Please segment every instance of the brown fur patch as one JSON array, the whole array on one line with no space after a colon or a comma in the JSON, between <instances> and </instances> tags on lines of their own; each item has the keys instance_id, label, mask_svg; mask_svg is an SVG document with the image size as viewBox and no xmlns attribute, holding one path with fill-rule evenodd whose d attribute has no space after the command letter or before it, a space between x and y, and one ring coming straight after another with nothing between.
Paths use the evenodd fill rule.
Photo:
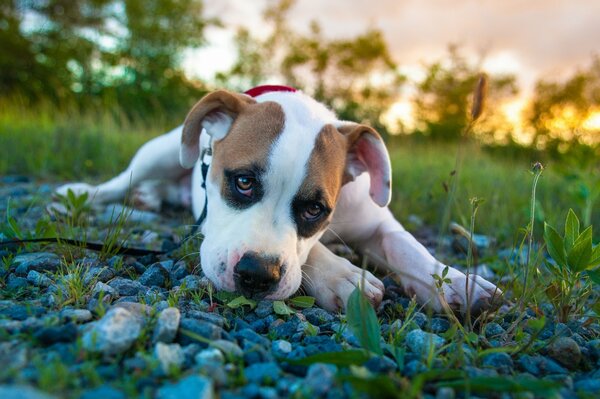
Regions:
<instances>
[{"instance_id":1,"label":"brown fur patch","mask_svg":"<svg viewBox=\"0 0 600 399\"><path fill-rule=\"evenodd\" d=\"M324 126L316 139L308 164L306 177L301 186L298 193L299 197L305 197L309 198L319 192L325 205L331 209L335 207L340 190L346 162L347 150L347 139L333 126L328 124Z\"/></svg>"},{"instance_id":2,"label":"brown fur patch","mask_svg":"<svg viewBox=\"0 0 600 399\"><path fill-rule=\"evenodd\" d=\"M272 145L283 130L285 122L284 112L280 105L274 102L265 102L246 105L237 116L228 134L221 140L214 143L214 154L211 169L212 178L220 183L225 170L231 170L252 167L250 166L267 167L268 155Z\"/></svg>"}]
</instances>

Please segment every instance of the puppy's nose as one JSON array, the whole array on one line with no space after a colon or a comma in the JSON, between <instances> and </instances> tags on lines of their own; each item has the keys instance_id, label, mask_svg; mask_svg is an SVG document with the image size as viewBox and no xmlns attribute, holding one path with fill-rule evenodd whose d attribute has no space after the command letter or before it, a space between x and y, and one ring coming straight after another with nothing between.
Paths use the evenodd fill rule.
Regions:
<instances>
[{"instance_id":1,"label":"puppy's nose","mask_svg":"<svg viewBox=\"0 0 600 399\"><path fill-rule=\"evenodd\" d=\"M266 293L276 286L280 280L281 266L281 262L278 257L266 256L262 256L253 252L244 254L234 269L234 273L236 288L244 294L252 296L257 294Z\"/></svg>"}]
</instances>

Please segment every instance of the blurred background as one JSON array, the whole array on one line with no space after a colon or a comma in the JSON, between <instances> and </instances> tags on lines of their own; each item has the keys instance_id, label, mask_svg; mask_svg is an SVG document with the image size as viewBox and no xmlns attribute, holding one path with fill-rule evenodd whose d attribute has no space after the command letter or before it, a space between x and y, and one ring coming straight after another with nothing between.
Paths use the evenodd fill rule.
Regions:
<instances>
[{"instance_id":1,"label":"blurred background","mask_svg":"<svg viewBox=\"0 0 600 399\"><path fill-rule=\"evenodd\" d=\"M600 2L585 0L474 1L470 0L255 0L0 0L0 174L29 174L49 178L108 177L123 168L139 144L181 123L190 107L207 92L219 87L242 91L259 84L272 83L296 86L329 105L344 119L368 123L379 129L391 148L398 185L421 187L416 194L396 193L395 211L404 213L404 203L426 216L444 201L454 168L458 142L467 152L462 193L466 201L474 194L489 198L494 213L504 200L498 187L521 194L523 200L507 201L511 206L498 217L518 220L526 213L530 180L526 172L534 160L552 166L547 176L548 204L539 211L572 205L589 225L599 198L600 114ZM485 112L467 137L461 137L468 120L473 89L481 72L487 74L489 83ZM459 217L468 218L468 205L458 205ZM497 221L491 217L489 228Z\"/></svg>"}]
</instances>

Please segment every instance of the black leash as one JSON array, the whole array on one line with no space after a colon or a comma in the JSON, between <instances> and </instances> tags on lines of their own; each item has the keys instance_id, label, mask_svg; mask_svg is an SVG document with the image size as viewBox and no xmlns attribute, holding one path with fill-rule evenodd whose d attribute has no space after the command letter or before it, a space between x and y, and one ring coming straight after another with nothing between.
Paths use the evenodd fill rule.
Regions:
<instances>
[{"instance_id":1,"label":"black leash","mask_svg":"<svg viewBox=\"0 0 600 399\"><path fill-rule=\"evenodd\" d=\"M122 246L111 249L115 254L120 255L142 256L149 255L162 255L170 253L178 249L188 240L195 235L198 229L207 217L207 207L208 201L206 189L206 181L209 165L205 160L205 156L212 156L212 149L209 142L209 147L204 149L201 156L202 158L201 168L202 182L201 186L205 192L205 200L202 212L192 227L191 231L175 247L168 250L152 250ZM46 238L19 239L15 240L0 241L0 248L21 245L21 246L30 243L57 243L70 245L95 251L101 251L107 248L106 244L100 243L92 243L73 239L54 237Z\"/></svg>"}]
</instances>

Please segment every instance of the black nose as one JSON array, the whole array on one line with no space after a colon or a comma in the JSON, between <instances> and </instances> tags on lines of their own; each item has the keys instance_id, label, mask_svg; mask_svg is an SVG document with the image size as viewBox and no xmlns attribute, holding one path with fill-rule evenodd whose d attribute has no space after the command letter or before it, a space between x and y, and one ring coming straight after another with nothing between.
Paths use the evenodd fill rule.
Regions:
<instances>
[{"instance_id":1,"label":"black nose","mask_svg":"<svg viewBox=\"0 0 600 399\"><path fill-rule=\"evenodd\" d=\"M280 280L281 274L281 263L279 258L271 256L262 256L253 252L244 254L234 269L234 273L236 288L244 294L252 296L258 294L267 293L277 285Z\"/></svg>"}]
</instances>

